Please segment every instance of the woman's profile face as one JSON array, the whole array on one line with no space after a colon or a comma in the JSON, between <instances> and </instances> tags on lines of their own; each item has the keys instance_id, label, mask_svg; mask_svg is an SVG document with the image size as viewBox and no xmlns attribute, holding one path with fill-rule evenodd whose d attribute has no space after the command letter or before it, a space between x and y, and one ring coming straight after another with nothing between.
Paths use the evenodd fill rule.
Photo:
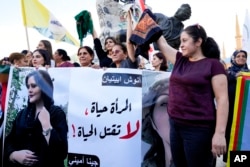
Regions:
<instances>
[{"instance_id":1,"label":"woman's profile face","mask_svg":"<svg viewBox=\"0 0 250 167\"><path fill-rule=\"evenodd\" d=\"M163 61L164 60L159 59L156 55L154 55L152 61L151 60L152 65L154 68L160 66Z\"/></svg>"},{"instance_id":2,"label":"woman's profile face","mask_svg":"<svg viewBox=\"0 0 250 167\"><path fill-rule=\"evenodd\" d=\"M41 90L38 86L35 81L34 76L30 76L28 79L27 83L28 95L30 104L31 103L36 103L40 101L41 99Z\"/></svg>"},{"instance_id":3,"label":"woman's profile face","mask_svg":"<svg viewBox=\"0 0 250 167\"><path fill-rule=\"evenodd\" d=\"M56 62L62 60L62 56L60 55L58 51L55 51L54 55L53 53L53 58Z\"/></svg>"},{"instance_id":4,"label":"woman's profile face","mask_svg":"<svg viewBox=\"0 0 250 167\"><path fill-rule=\"evenodd\" d=\"M44 43L41 41L38 43L37 49L45 49L46 50Z\"/></svg>"},{"instance_id":5,"label":"woman's profile face","mask_svg":"<svg viewBox=\"0 0 250 167\"><path fill-rule=\"evenodd\" d=\"M181 40L180 48L181 48L183 56L189 57L195 53L200 45L199 44L198 42L194 42L193 38L186 32L184 30L181 34L180 40Z\"/></svg>"}]
</instances>

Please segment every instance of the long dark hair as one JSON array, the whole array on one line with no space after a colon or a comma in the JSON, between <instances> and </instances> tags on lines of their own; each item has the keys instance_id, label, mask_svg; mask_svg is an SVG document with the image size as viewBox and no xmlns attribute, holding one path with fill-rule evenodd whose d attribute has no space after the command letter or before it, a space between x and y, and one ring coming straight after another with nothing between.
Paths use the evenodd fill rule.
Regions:
<instances>
[{"instance_id":1,"label":"long dark hair","mask_svg":"<svg viewBox=\"0 0 250 167\"><path fill-rule=\"evenodd\" d=\"M43 57L44 58L44 62L43 66L48 65L50 66L51 65L51 61L50 56L48 51L43 49L36 49L36 50L32 52L34 53L35 52L39 52Z\"/></svg>"},{"instance_id":2,"label":"long dark hair","mask_svg":"<svg viewBox=\"0 0 250 167\"><path fill-rule=\"evenodd\" d=\"M33 71L26 76L25 82L27 89L28 87L28 79L33 76L35 81L37 85L41 90L41 98L43 99L44 105L47 110L49 110L50 106L54 104L53 95L53 82L48 72L44 70L37 70ZM28 99L28 108L30 107L34 107L34 104L30 103Z\"/></svg>"},{"instance_id":3,"label":"long dark hair","mask_svg":"<svg viewBox=\"0 0 250 167\"><path fill-rule=\"evenodd\" d=\"M168 69L167 62L165 57L161 52L157 52L157 53L153 55L157 57L161 60L162 60L162 62L160 66L160 71L166 71Z\"/></svg>"},{"instance_id":4,"label":"long dark hair","mask_svg":"<svg viewBox=\"0 0 250 167\"><path fill-rule=\"evenodd\" d=\"M110 36L106 38L104 42L104 46L105 46L107 42L107 40L111 40L115 43L114 44L118 43L116 39L113 37ZM104 47L105 51L107 49Z\"/></svg>"},{"instance_id":5,"label":"long dark hair","mask_svg":"<svg viewBox=\"0 0 250 167\"><path fill-rule=\"evenodd\" d=\"M71 60L69 56L67 54L66 50L62 49L57 49L58 54L61 56L62 56L62 60L65 61L70 61Z\"/></svg>"},{"instance_id":6,"label":"long dark hair","mask_svg":"<svg viewBox=\"0 0 250 167\"><path fill-rule=\"evenodd\" d=\"M205 30L201 25L197 24L186 27L183 31L184 31L188 34L193 38L194 42L197 42L200 37L202 40L201 48L203 53L205 57L210 58L215 58L219 60L220 60L220 52L219 47L215 40L211 37L208 37Z\"/></svg>"},{"instance_id":7,"label":"long dark hair","mask_svg":"<svg viewBox=\"0 0 250 167\"><path fill-rule=\"evenodd\" d=\"M49 54L49 58L52 59L53 59L53 54L52 45L50 41L46 40L41 40L39 41L43 43L45 48L48 52Z\"/></svg>"}]
</instances>

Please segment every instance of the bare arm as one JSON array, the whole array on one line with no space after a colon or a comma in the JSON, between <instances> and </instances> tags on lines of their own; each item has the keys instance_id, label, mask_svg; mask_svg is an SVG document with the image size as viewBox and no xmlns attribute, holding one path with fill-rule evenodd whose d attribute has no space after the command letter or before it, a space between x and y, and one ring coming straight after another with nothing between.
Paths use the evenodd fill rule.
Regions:
<instances>
[{"instance_id":1,"label":"bare arm","mask_svg":"<svg viewBox=\"0 0 250 167\"><path fill-rule=\"evenodd\" d=\"M170 46L167 42L163 36L161 36L157 41L157 45L161 52L163 53L167 60L173 64L175 64L176 58L177 50Z\"/></svg>"},{"instance_id":2,"label":"bare arm","mask_svg":"<svg viewBox=\"0 0 250 167\"><path fill-rule=\"evenodd\" d=\"M226 144L225 133L226 128L227 124L228 116L229 105L228 98L228 90L227 79L225 75L221 74L217 75L212 78L212 84L215 95L216 103L217 107L216 116L216 123L215 132L212 141L212 151L215 157L225 153L227 148Z\"/></svg>"},{"instance_id":3,"label":"bare arm","mask_svg":"<svg viewBox=\"0 0 250 167\"><path fill-rule=\"evenodd\" d=\"M127 14L127 30L126 39L126 43L128 54L129 57L132 62L135 62L136 61L135 56L135 46L129 41L131 40L129 40L132 34L132 22L130 9Z\"/></svg>"}]
</instances>

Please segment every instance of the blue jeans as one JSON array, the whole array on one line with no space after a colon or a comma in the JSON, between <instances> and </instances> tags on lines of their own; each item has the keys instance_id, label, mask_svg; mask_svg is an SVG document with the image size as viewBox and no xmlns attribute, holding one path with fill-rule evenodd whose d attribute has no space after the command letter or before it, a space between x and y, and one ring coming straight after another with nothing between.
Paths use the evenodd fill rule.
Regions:
<instances>
[{"instance_id":1,"label":"blue jeans","mask_svg":"<svg viewBox=\"0 0 250 167\"><path fill-rule=\"evenodd\" d=\"M173 161L175 165L175 167L212 167L214 164L215 160L211 151L212 139L214 132L215 128L213 127L207 127L189 126L177 123L173 120L170 119L170 143Z\"/></svg>"}]
</instances>

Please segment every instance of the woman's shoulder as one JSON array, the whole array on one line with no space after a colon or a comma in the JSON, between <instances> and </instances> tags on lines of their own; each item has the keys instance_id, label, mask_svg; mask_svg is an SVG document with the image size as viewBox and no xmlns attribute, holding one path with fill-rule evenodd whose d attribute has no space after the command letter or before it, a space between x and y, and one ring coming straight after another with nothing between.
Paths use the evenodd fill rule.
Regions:
<instances>
[{"instance_id":1,"label":"woman's shoulder","mask_svg":"<svg viewBox=\"0 0 250 167\"><path fill-rule=\"evenodd\" d=\"M228 71L226 70L224 66L219 59L213 58L206 58L206 64L205 62L204 66L208 63L212 64L210 65L211 71L213 75L222 74L223 74L227 75Z\"/></svg>"},{"instance_id":2,"label":"woman's shoulder","mask_svg":"<svg viewBox=\"0 0 250 167\"><path fill-rule=\"evenodd\" d=\"M50 114L65 114L65 112L62 108L61 106L55 105L51 105L49 110Z\"/></svg>"},{"instance_id":3,"label":"woman's shoulder","mask_svg":"<svg viewBox=\"0 0 250 167\"><path fill-rule=\"evenodd\" d=\"M57 105L53 105L55 104L51 105L50 110L62 110L63 111L61 107L62 106Z\"/></svg>"},{"instance_id":4,"label":"woman's shoulder","mask_svg":"<svg viewBox=\"0 0 250 167\"><path fill-rule=\"evenodd\" d=\"M28 110L31 110L27 108L29 107L24 107L26 108L21 108L19 111L18 109L17 116L27 113Z\"/></svg>"},{"instance_id":5,"label":"woman's shoulder","mask_svg":"<svg viewBox=\"0 0 250 167\"><path fill-rule=\"evenodd\" d=\"M219 59L213 58L204 58L203 60L205 61L199 61L204 63L206 63L204 64L210 63L211 65L220 66L224 68L222 63L221 63Z\"/></svg>"}]
</instances>

